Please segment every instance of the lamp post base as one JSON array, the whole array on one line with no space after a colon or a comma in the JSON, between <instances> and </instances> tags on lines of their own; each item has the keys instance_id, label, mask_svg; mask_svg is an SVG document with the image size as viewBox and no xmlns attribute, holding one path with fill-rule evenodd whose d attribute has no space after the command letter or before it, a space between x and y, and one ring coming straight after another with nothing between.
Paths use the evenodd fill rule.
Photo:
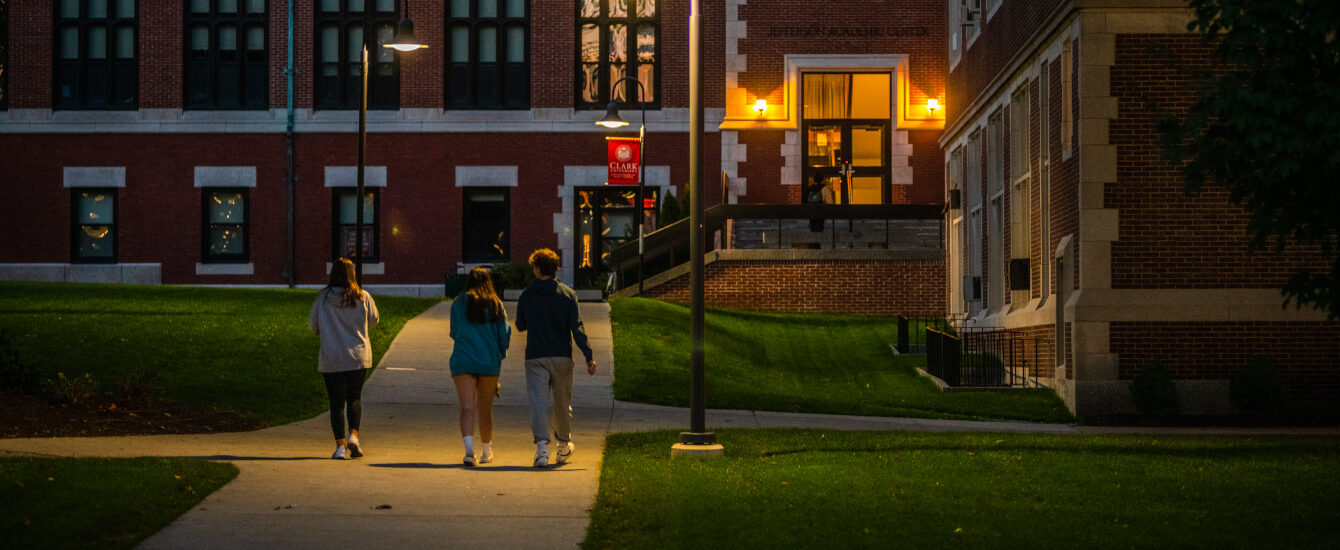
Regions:
<instances>
[{"instance_id":1,"label":"lamp post base","mask_svg":"<svg viewBox=\"0 0 1340 550\"><path fill-rule=\"evenodd\" d=\"M724 456L724 447L719 444L688 444L680 443L672 445L672 457L679 457L696 458Z\"/></svg>"}]
</instances>

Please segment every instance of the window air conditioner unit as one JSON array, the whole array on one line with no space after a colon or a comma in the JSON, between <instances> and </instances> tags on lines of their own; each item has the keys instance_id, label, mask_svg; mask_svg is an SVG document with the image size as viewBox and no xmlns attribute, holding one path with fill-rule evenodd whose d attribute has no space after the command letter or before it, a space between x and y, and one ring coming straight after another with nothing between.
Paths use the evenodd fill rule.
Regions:
<instances>
[{"instance_id":1,"label":"window air conditioner unit","mask_svg":"<svg viewBox=\"0 0 1340 550\"><path fill-rule=\"evenodd\" d=\"M963 300L969 302L979 302L982 300L981 291L981 280L980 276L963 276Z\"/></svg>"},{"instance_id":2,"label":"window air conditioner unit","mask_svg":"<svg viewBox=\"0 0 1340 550\"><path fill-rule=\"evenodd\" d=\"M1031 281L1030 274L1030 260L1027 258L1016 258L1010 260L1009 267L1009 286L1010 290L1030 290Z\"/></svg>"}]
</instances>

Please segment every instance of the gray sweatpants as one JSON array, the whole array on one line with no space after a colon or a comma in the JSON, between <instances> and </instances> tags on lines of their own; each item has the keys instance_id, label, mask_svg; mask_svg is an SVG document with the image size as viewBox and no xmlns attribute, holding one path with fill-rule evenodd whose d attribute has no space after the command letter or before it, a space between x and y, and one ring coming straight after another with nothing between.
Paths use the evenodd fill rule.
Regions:
<instances>
[{"instance_id":1,"label":"gray sweatpants","mask_svg":"<svg viewBox=\"0 0 1340 550\"><path fill-rule=\"evenodd\" d=\"M549 431L549 422L550 410L545 407L552 392L552 413L555 438L559 444L570 441L572 412L571 402L574 362L571 357L548 357L525 360L526 385L530 403L531 425L535 443L550 440Z\"/></svg>"}]
</instances>

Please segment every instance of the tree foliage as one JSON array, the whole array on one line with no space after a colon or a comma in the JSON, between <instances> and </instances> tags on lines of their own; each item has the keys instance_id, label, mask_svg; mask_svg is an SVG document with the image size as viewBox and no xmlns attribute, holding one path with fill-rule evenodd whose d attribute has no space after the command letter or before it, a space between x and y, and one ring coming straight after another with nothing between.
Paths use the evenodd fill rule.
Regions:
<instances>
[{"instance_id":1,"label":"tree foliage","mask_svg":"<svg viewBox=\"0 0 1340 550\"><path fill-rule=\"evenodd\" d=\"M1329 263L1329 272L1297 271L1284 286L1285 303L1325 310L1331 319L1340 318L1340 259L1337 255L1337 237L1340 233L1340 116L1340 0L1190 0L1196 18L1187 26L1214 46L1219 69L1200 81L1199 94L1186 113L1160 121L1161 143L1165 156L1182 167L1188 192L1200 189L1207 181L1227 188L1232 202L1248 210L1252 250L1259 250L1273 243L1278 250L1291 243L1316 247Z\"/></svg>"}]
</instances>

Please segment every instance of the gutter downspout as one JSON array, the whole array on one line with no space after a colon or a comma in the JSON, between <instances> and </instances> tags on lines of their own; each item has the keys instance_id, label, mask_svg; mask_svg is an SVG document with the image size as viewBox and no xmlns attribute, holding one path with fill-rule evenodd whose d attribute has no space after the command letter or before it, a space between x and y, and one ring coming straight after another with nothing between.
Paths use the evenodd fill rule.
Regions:
<instances>
[{"instance_id":1,"label":"gutter downspout","mask_svg":"<svg viewBox=\"0 0 1340 550\"><path fill-rule=\"evenodd\" d=\"M285 278L289 288L294 288L297 282L296 266L295 213L296 162L294 153L295 147L294 77L296 72L294 65L294 0L288 0L287 5L288 10L287 31L287 65L285 69L287 80L287 122L286 126L287 182L287 267L285 273Z\"/></svg>"}]
</instances>

